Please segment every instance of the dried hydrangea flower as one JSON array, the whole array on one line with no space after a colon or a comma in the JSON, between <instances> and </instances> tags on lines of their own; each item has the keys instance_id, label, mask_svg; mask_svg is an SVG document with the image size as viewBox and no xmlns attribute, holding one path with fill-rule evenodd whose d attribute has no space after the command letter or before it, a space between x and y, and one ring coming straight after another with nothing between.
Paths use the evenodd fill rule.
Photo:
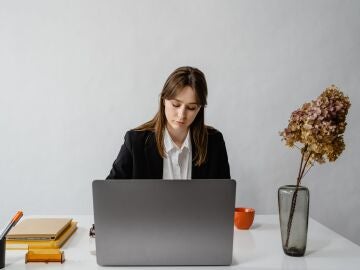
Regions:
<instances>
[{"instance_id":1,"label":"dried hydrangea flower","mask_svg":"<svg viewBox=\"0 0 360 270\"><path fill-rule=\"evenodd\" d=\"M297 144L301 144L302 155L303 159L308 161L303 165L308 166L314 162L323 163L327 160L330 161L335 161L340 155L345 148L345 144L343 138L343 134L346 127L346 116L351 105L348 97L343 94L335 85L331 85L330 87L326 88L320 96L315 100L306 103L300 108L294 111L290 117L288 127L283 130L280 134L288 147L292 147Z\"/></svg>"}]
</instances>

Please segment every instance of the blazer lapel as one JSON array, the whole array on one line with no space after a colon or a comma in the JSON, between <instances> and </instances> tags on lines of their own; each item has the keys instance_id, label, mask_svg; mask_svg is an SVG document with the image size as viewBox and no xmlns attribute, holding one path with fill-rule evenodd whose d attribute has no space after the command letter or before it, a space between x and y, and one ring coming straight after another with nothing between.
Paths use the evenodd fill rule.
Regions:
<instances>
[{"instance_id":1,"label":"blazer lapel","mask_svg":"<svg viewBox=\"0 0 360 270\"><path fill-rule=\"evenodd\" d=\"M147 141L145 145L145 156L148 166L146 175L147 173L147 178L158 179L162 179L163 175L163 158L159 155L156 144L155 133L151 133L147 139Z\"/></svg>"},{"instance_id":2,"label":"blazer lapel","mask_svg":"<svg viewBox=\"0 0 360 270\"><path fill-rule=\"evenodd\" d=\"M197 165L196 167L193 159L192 164L192 177L190 178L195 179L201 178L200 177L199 167ZM193 153L193 157L194 159L194 155Z\"/></svg>"},{"instance_id":3,"label":"blazer lapel","mask_svg":"<svg viewBox=\"0 0 360 270\"><path fill-rule=\"evenodd\" d=\"M197 150L193 140L191 137L192 149L192 179L199 179L203 178L202 174L203 172L202 167L204 166L195 166L194 158L195 156L196 150Z\"/></svg>"}]
</instances>

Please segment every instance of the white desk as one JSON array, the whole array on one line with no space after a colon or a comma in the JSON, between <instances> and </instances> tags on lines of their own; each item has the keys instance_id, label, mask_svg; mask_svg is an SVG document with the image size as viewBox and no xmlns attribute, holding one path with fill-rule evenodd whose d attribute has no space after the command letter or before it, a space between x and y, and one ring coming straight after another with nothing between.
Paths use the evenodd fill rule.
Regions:
<instances>
[{"instance_id":1,"label":"white desk","mask_svg":"<svg viewBox=\"0 0 360 270\"><path fill-rule=\"evenodd\" d=\"M62 248L65 253L65 260L64 264L56 263L32 263L24 264L25 251L6 250L6 265L5 270L18 269L61 269L66 270L75 269L79 270L84 269L112 269L116 268L136 270L141 269L159 269L163 270L170 269L209 269L213 270L224 269L301 269L342 269L346 270L355 269L360 269L360 247L312 219L309 221L308 243L305 257L296 258L287 256L283 253L281 243L280 231L278 223L278 217L274 215L257 215L251 230L244 231L235 229L234 236L233 263L231 266L189 267L102 267L97 265L94 253L94 246L90 243L88 235L89 229L93 221L93 216L72 216L78 223L78 229L75 233Z\"/></svg>"}]
</instances>

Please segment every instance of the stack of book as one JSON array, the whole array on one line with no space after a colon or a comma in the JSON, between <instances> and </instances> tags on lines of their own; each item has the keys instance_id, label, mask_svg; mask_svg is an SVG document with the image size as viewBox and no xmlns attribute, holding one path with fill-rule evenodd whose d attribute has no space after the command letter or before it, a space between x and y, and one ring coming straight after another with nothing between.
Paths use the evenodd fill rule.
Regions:
<instances>
[{"instance_id":1,"label":"stack of book","mask_svg":"<svg viewBox=\"0 0 360 270\"><path fill-rule=\"evenodd\" d=\"M19 223L14 227L11 230L6 237L6 249L23 249L27 250L34 249L60 249L63 245L77 229L77 223L70 218L28 218Z\"/></svg>"}]
</instances>

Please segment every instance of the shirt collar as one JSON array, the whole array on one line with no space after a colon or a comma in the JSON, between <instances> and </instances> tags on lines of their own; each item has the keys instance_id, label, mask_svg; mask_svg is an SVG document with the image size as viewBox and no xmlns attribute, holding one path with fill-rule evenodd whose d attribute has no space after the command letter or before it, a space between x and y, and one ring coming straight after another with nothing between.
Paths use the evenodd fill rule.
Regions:
<instances>
[{"instance_id":1,"label":"shirt collar","mask_svg":"<svg viewBox=\"0 0 360 270\"><path fill-rule=\"evenodd\" d=\"M185 148L186 149L191 150L191 146L190 129L188 132L184 142L181 147L180 150L177 146L173 141L167 129L168 128L165 128L164 133L164 142L165 152L168 153L175 149L175 150L178 149L181 151Z\"/></svg>"}]
</instances>

